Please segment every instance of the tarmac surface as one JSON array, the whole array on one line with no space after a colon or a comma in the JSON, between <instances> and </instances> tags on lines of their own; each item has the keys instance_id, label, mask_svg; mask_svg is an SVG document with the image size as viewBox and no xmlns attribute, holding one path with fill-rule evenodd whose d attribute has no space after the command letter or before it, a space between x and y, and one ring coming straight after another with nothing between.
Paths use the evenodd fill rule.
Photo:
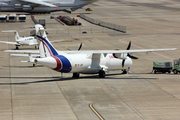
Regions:
<instances>
[{"instance_id":1,"label":"tarmac surface","mask_svg":"<svg viewBox=\"0 0 180 120\"><path fill-rule=\"evenodd\" d=\"M46 19L46 28L52 30L47 30L49 40L65 40L62 42L53 43L56 49L61 50L66 50L65 47L73 50L77 50L81 42L83 43L82 50L99 50L126 49L129 41L131 41L132 45L131 49L137 49L178 48L174 51L157 52L147 53L136 53L132 55L139 57L139 60L133 60L133 64L128 74L124 75L119 71L109 71L105 79L100 79L98 75L92 74L85 75L81 74L79 79L73 79L71 74L62 74L47 68L41 65L36 65L36 67L32 67L32 63L22 63L21 60L29 60L25 57L20 57L10 56L9 53L5 53L4 50L15 49L16 46L0 43L0 119L3 120L97 120L101 119L112 120L180 120L180 74L176 74L161 73L155 74L151 73L153 66L153 61L168 61L173 62L173 59L180 59L180 3L178 0L158 0L154 1L150 0L143 1L139 0L134 1L132 0L110 0L112 1L102 0L87 6L70 14L63 12L56 12L49 14L45 14L33 15L37 20L42 19ZM19 29L19 36L29 36L31 27L35 27L31 18L28 14L26 22L4 23L0 23L0 31L5 30L10 30ZM80 13L83 13L95 19L119 25L126 26L128 32L122 33L94 25L80 18L75 17ZM53 15L66 15L77 18L84 26L64 26L49 17ZM0 32L0 41L14 41L14 33L9 33ZM20 50L35 50L34 46L20 46ZM84 11L88 7L92 8L94 11ZM84 30L88 34L81 34ZM91 108L94 107L95 111Z\"/></svg>"}]
</instances>

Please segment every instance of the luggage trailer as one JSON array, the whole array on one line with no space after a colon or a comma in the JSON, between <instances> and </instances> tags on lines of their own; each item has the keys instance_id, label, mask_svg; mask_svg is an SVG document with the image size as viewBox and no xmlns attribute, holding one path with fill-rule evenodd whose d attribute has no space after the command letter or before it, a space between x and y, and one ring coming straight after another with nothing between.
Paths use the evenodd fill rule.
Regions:
<instances>
[{"instance_id":1,"label":"luggage trailer","mask_svg":"<svg viewBox=\"0 0 180 120\"><path fill-rule=\"evenodd\" d=\"M19 21L21 22L25 22L26 20L26 15L19 15Z\"/></svg>"},{"instance_id":2,"label":"luggage trailer","mask_svg":"<svg viewBox=\"0 0 180 120\"><path fill-rule=\"evenodd\" d=\"M6 22L7 20L7 15L0 15L0 22Z\"/></svg>"}]
</instances>

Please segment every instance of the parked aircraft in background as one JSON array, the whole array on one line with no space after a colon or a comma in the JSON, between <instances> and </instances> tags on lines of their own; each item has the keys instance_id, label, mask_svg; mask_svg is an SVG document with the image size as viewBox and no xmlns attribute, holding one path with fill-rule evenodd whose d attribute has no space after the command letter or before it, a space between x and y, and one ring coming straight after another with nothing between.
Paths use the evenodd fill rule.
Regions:
<instances>
[{"instance_id":1,"label":"parked aircraft in background","mask_svg":"<svg viewBox=\"0 0 180 120\"><path fill-rule=\"evenodd\" d=\"M96 0L1 0L0 3L0 12L20 12L37 13L48 13L56 11L60 11L64 10L71 9L71 11L75 11L76 10L83 7L84 6L92 3L98 1Z\"/></svg>"},{"instance_id":2,"label":"parked aircraft in background","mask_svg":"<svg viewBox=\"0 0 180 120\"><path fill-rule=\"evenodd\" d=\"M20 37L17 31L15 30L10 30L6 31L1 31L4 32L14 32L15 36L15 41L17 42L10 42L4 41L0 41L0 43L13 44L16 46L16 49L19 49L19 46L30 45L35 45L35 48L37 48L38 44L37 40L33 37L32 36L26 37Z\"/></svg>"},{"instance_id":3,"label":"parked aircraft in background","mask_svg":"<svg viewBox=\"0 0 180 120\"><path fill-rule=\"evenodd\" d=\"M19 35L17 31L15 30L9 30L5 31L1 31L4 32L14 32L15 36L15 38L16 42L10 42L4 41L0 41L0 43L12 44L16 46L16 49L19 49L19 46L24 46L35 45L35 48L38 48L38 43L36 39L32 36L26 37L19 37ZM56 40L52 41L49 42L56 42L63 41L65 40Z\"/></svg>"},{"instance_id":4,"label":"parked aircraft in background","mask_svg":"<svg viewBox=\"0 0 180 120\"><path fill-rule=\"evenodd\" d=\"M126 50L89 50L85 51L81 50L73 51L57 51L49 41L45 32L44 27L43 29L42 25L37 24L39 25L35 25L36 37L38 38L39 50L40 51L25 50L18 51L8 50L4 51L7 52L12 52L27 53L32 56L30 56L30 61L36 63L41 64L59 72L64 73L73 73L73 78L78 78L80 73L85 74L99 74L100 79L105 77L105 72L107 72L110 70L125 70L129 68L132 64L132 62L131 58L133 59L137 59L137 57L135 57L129 54L129 53L142 52L161 51L174 50L177 48L163 49L152 49L134 50L130 50L131 44L131 42L129 45ZM40 53L40 58L35 58L33 57L33 53L35 54Z\"/></svg>"}]
</instances>

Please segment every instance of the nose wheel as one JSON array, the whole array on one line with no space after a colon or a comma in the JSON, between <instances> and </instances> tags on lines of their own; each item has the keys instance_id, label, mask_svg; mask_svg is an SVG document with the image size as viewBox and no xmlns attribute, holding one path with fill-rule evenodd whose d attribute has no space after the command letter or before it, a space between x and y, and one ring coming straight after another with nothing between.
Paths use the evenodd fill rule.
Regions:
<instances>
[{"instance_id":1,"label":"nose wheel","mask_svg":"<svg viewBox=\"0 0 180 120\"><path fill-rule=\"evenodd\" d=\"M105 78L105 74L106 76L105 71L101 70L100 70L99 73L99 78Z\"/></svg>"},{"instance_id":2,"label":"nose wheel","mask_svg":"<svg viewBox=\"0 0 180 120\"><path fill-rule=\"evenodd\" d=\"M16 49L19 49L18 45L17 47L16 45Z\"/></svg>"}]
</instances>

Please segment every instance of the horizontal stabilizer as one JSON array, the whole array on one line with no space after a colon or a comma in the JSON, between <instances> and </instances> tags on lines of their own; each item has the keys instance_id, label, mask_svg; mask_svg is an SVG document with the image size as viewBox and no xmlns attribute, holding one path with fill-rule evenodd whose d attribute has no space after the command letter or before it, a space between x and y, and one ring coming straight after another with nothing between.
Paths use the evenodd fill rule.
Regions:
<instances>
[{"instance_id":1,"label":"horizontal stabilizer","mask_svg":"<svg viewBox=\"0 0 180 120\"><path fill-rule=\"evenodd\" d=\"M29 54L11 54L9 55L14 56L25 57L29 57ZM37 54L31 54L31 56L35 57L39 57L41 55Z\"/></svg>"},{"instance_id":2,"label":"horizontal stabilizer","mask_svg":"<svg viewBox=\"0 0 180 120\"><path fill-rule=\"evenodd\" d=\"M4 32L16 32L16 30L3 30L5 31L1 31Z\"/></svg>"},{"instance_id":3,"label":"horizontal stabilizer","mask_svg":"<svg viewBox=\"0 0 180 120\"><path fill-rule=\"evenodd\" d=\"M24 63L29 62L31 61L28 60L26 61L20 61L22 62L26 62Z\"/></svg>"},{"instance_id":4,"label":"horizontal stabilizer","mask_svg":"<svg viewBox=\"0 0 180 120\"><path fill-rule=\"evenodd\" d=\"M18 53L32 54L36 54L39 53L39 50L5 50L4 52Z\"/></svg>"}]
</instances>

